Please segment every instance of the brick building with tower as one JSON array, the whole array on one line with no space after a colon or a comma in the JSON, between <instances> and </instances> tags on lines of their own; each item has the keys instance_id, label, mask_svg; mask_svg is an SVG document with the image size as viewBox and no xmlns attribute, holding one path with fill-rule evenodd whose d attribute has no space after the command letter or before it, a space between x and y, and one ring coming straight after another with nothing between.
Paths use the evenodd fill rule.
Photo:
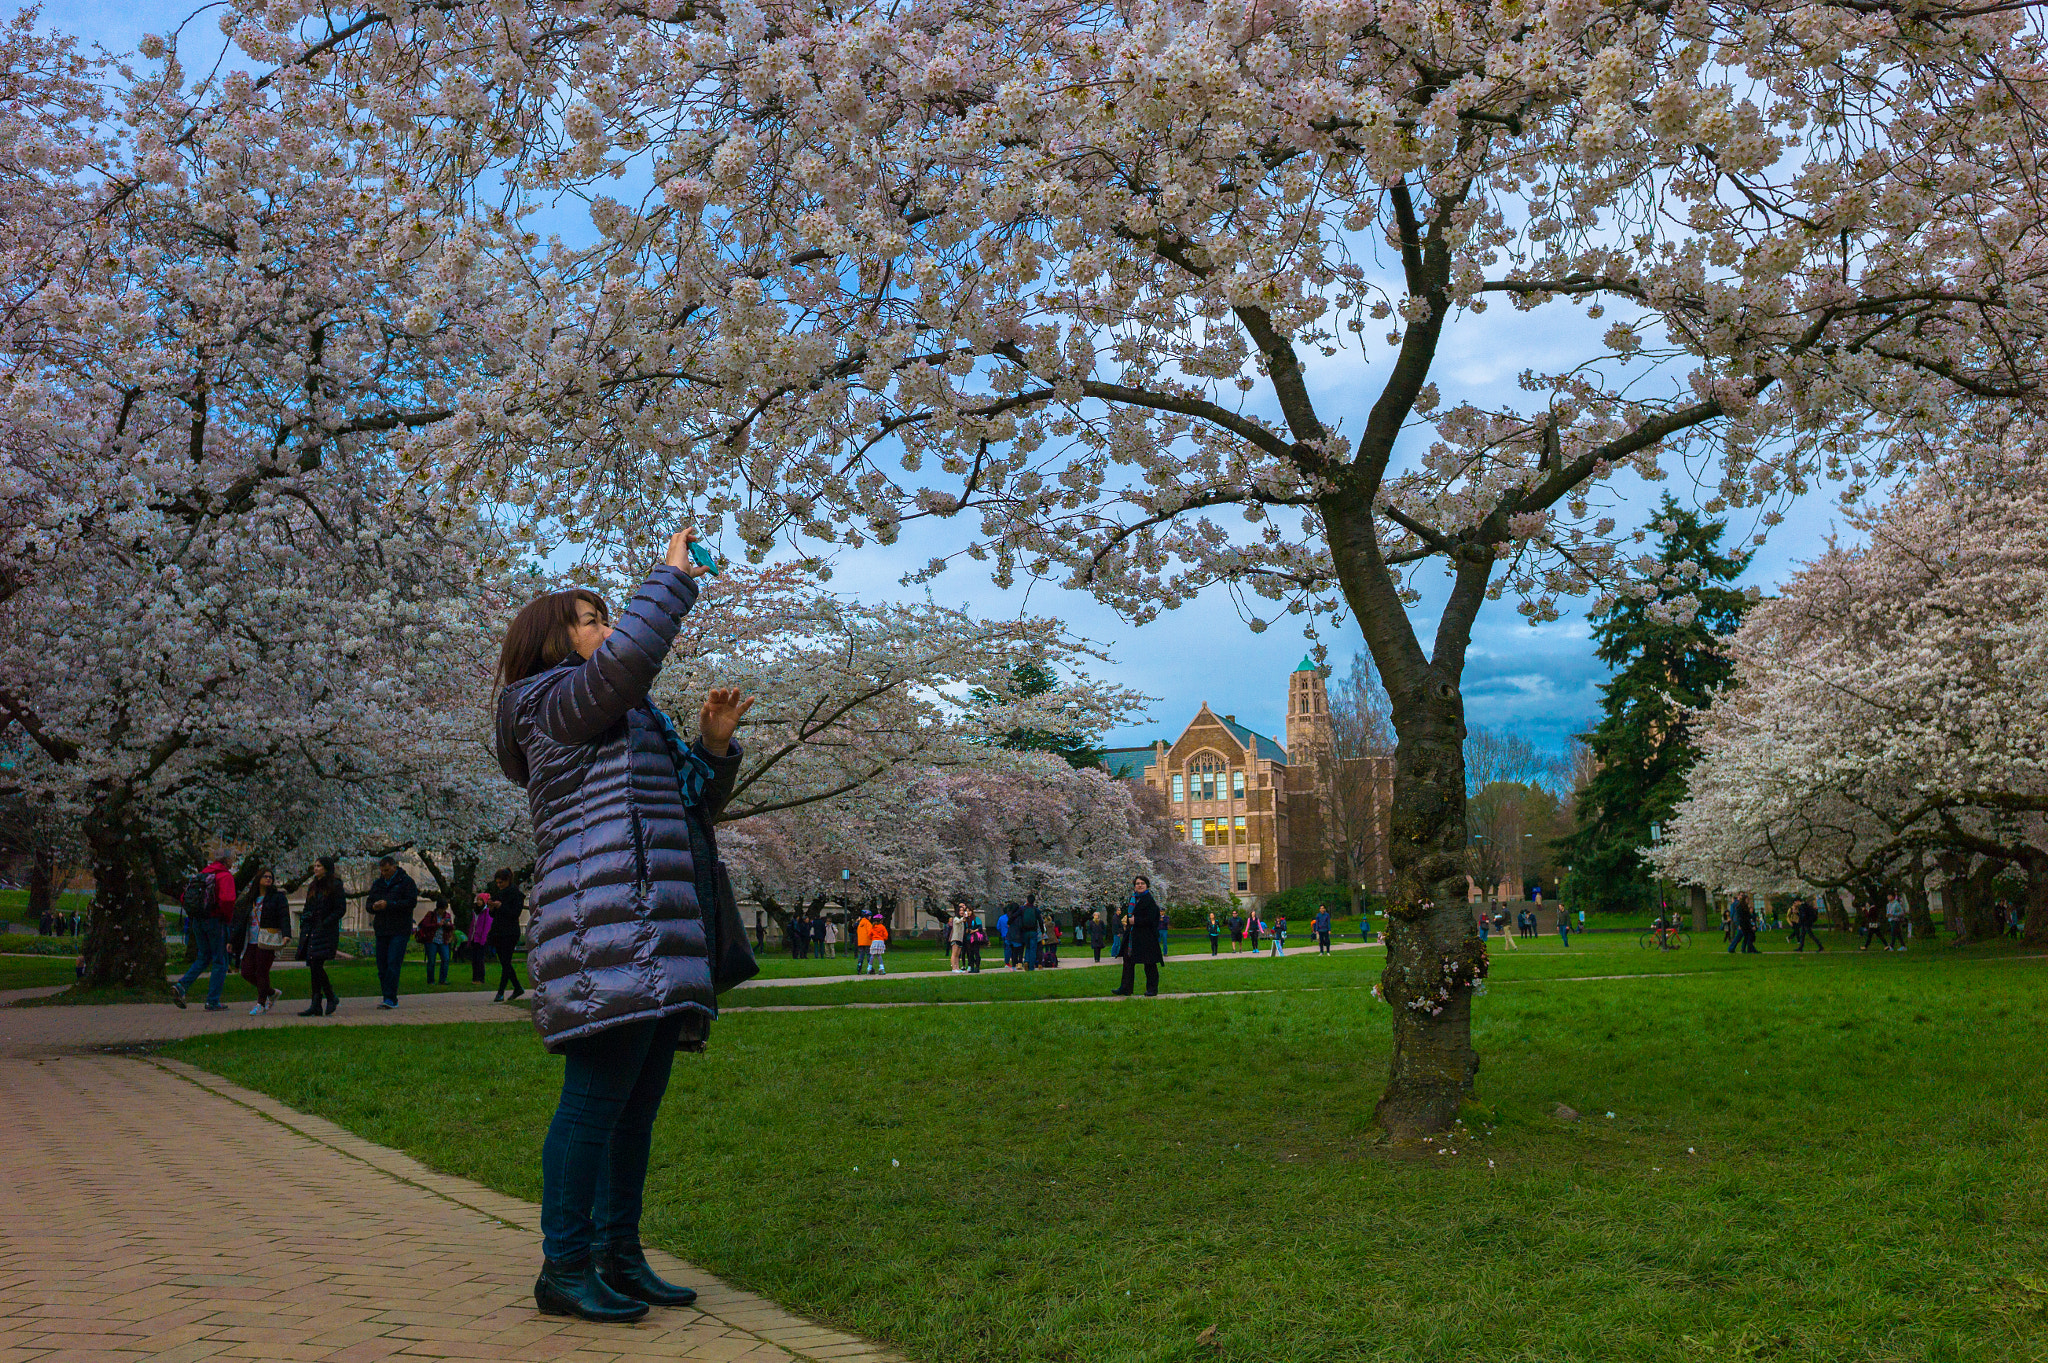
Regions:
<instances>
[{"instance_id":1,"label":"brick building with tower","mask_svg":"<svg viewBox=\"0 0 2048 1363\"><path fill-rule=\"evenodd\" d=\"M1339 849L1349 843L1366 889L1384 893L1388 882L1386 815L1392 792L1392 759L1384 755L1338 760L1323 670L1306 657L1289 677L1284 743L1240 724L1234 714L1217 715L1206 701L1176 740L1108 751L1105 763L1112 775L1156 791L1166 802L1178 836L1203 848L1217 871L1217 890L1255 901L1295 886L1333 878Z\"/></svg>"}]
</instances>

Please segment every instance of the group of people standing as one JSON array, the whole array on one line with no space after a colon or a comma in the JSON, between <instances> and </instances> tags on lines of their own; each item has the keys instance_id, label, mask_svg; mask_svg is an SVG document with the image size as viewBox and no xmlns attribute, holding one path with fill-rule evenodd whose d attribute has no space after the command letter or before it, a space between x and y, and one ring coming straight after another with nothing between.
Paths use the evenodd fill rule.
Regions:
<instances>
[{"instance_id":1,"label":"group of people standing","mask_svg":"<svg viewBox=\"0 0 2048 1363\"><path fill-rule=\"evenodd\" d=\"M423 944L428 983L446 983L453 947L466 945L475 984L486 982L487 951L496 955L501 971L497 997L517 999L524 993L514 962L526 902L511 868L498 870L490 888L477 895L469 933L459 932L455 912L445 904L433 904L414 922L419 896L414 880L388 855L367 892L383 1010L398 1007L399 969L411 940ZM194 961L170 989L175 1007L186 1008L188 992L202 973L210 974L204 1010L224 1012L223 987L231 961L258 995L250 1014L267 1014L284 994L271 977L278 954L295 939L289 898L270 870L260 871L255 893L242 903L233 873L217 858L188 880L182 896L187 935L195 947ZM340 1002L327 966L337 958L348 896L331 856L321 856L307 876L293 957L308 968L309 1002L301 1017L332 1016Z\"/></svg>"}]
</instances>

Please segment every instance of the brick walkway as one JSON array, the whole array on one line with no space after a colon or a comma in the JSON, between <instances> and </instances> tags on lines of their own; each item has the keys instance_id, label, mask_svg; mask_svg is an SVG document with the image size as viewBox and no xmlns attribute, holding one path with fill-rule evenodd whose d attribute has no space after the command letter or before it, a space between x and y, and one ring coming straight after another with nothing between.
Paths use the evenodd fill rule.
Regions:
<instances>
[{"instance_id":1,"label":"brick walkway","mask_svg":"<svg viewBox=\"0 0 2048 1363\"><path fill-rule=\"evenodd\" d=\"M538 1207L429 1170L411 1159L182 1064L114 1056L72 1055L47 1059L0 1059L0 1157L8 1171L6 1210L0 1217L0 1363L84 1363L256 1358L292 1363L369 1363L376 1359L473 1358L597 1363L654 1358L710 1363L811 1359L824 1363L894 1363L862 1340L801 1321L761 1298L729 1288L666 1256L649 1254L661 1272L700 1288L699 1310L657 1310L633 1326L601 1326L538 1314L530 1294L538 1259ZM22 1011L95 1014L112 1009L66 1008Z\"/></svg>"}]
</instances>

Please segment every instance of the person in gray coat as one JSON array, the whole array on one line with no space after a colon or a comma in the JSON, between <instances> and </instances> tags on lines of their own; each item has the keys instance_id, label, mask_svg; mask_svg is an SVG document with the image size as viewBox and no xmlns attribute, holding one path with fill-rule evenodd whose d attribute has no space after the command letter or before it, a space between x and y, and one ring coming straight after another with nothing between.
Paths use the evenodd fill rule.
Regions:
<instances>
[{"instance_id":1,"label":"person in gray coat","mask_svg":"<svg viewBox=\"0 0 2048 1363\"><path fill-rule=\"evenodd\" d=\"M694 530L673 535L665 558L613 623L603 599L585 588L549 594L525 606L508 630L499 665L497 751L503 772L528 793L537 853L531 894L533 1021L546 1048L566 1057L562 1095L542 1148L542 1225L545 1262L534 1293L541 1311L599 1320L636 1320L651 1305L688 1305L697 1294L656 1277L640 1249L639 1221L653 1126L677 1049L702 1050L716 1003L707 927L729 887L717 864L712 828L732 791L741 755L732 735L752 701L737 690L713 689L700 710L698 741L686 748L648 695L705 571L690 560Z\"/></svg>"}]
</instances>

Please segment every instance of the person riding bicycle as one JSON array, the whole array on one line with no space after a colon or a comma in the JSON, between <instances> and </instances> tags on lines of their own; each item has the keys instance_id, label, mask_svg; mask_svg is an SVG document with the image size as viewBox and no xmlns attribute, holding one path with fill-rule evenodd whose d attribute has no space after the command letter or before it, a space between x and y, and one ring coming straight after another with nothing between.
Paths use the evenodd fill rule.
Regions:
<instances>
[{"instance_id":1,"label":"person riding bicycle","mask_svg":"<svg viewBox=\"0 0 2048 1363\"><path fill-rule=\"evenodd\" d=\"M1666 914L1660 912L1652 922L1651 929L1655 941L1660 950L1670 949L1670 937L1677 931L1677 923Z\"/></svg>"}]
</instances>

